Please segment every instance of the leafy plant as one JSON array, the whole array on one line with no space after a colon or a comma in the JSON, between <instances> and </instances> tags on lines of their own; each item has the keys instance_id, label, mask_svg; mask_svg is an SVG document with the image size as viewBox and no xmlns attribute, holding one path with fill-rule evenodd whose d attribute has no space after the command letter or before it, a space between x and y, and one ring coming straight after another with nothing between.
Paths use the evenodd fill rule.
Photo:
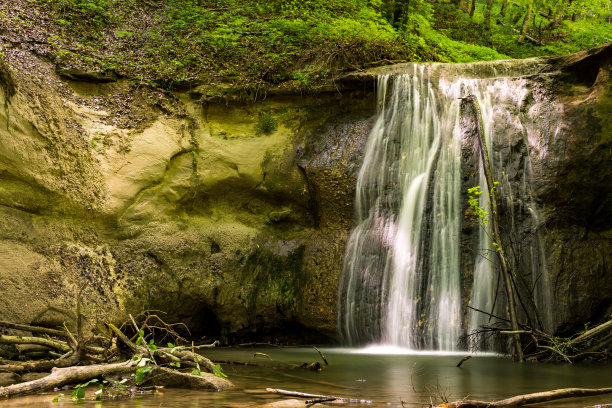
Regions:
<instances>
[{"instance_id":1,"label":"leafy plant","mask_svg":"<svg viewBox=\"0 0 612 408\"><path fill-rule=\"evenodd\" d=\"M272 114L268 112L260 112L259 114L258 121L255 125L255 130L257 135L264 134L270 134L276 130L278 126L278 121L274 118Z\"/></svg>"},{"instance_id":2,"label":"leafy plant","mask_svg":"<svg viewBox=\"0 0 612 408\"><path fill-rule=\"evenodd\" d=\"M145 375L151 372L153 368L148 365L151 360L148 358L142 358L138 356L134 356L134 361L138 361L136 372L132 375L137 385L141 383L144 379Z\"/></svg>"},{"instance_id":3,"label":"leafy plant","mask_svg":"<svg viewBox=\"0 0 612 408\"><path fill-rule=\"evenodd\" d=\"M74 390L71 394L71 398L75 401L85 398L86 392L85 393L85 388L91 384L99 382L98 381L98 379L93 379L85 383L76 385ZM99 386L102 387L102 385Z\"/></svg>"},{"instance_id":4,"label":"leafy plant","mask_svg":"<svg viewBox=\"0 0 612 408\"><path fill-rule=\"evenodd\" d=\"M468 197L468 202L470 207L478 218L481 226L484 227L488 224L488 217L489 213L483 209L484 208L479 205L479 201L480 197L483 193L480 186L476 186L468 189L469 196Z\"/></svg>"},{"instance_id":5,"label":"leafy plant","mask_svg":"<svg viewBox=\"0 0 612 408\"><path fill-rule=\"evenodd\" d=\"M227 378L228 376L223 372L221 367L220 364L216 364L214 370L213 368L213 373L217 376L223 378Z\"/></svg>"},{"instance_id":6,"label":"leafy plant","mask_svg":"<svg viewBox=\"0 0 612 408\"><path fill-rule=\"evenodd\" d=\"M199 361L197 356L194 356L194 362L196 363L196 367L192 370L191 374L194 375L201 376L201 369L199 363Z\"/></svg>"}]
</instances>

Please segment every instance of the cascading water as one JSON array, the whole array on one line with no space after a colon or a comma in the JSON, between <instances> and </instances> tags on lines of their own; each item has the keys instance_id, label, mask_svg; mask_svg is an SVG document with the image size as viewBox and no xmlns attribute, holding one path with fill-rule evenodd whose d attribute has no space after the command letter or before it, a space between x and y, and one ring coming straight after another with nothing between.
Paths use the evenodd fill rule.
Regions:
<instances>
[{"instance_id":1,"label":"cascading water","mask_svg":"<svg viewBox=\"0 0 612 408\"><path fill-rule=\"evenodd\" d=\"M351 345L376 342L415 349L454 350L460 335L485 323L486 315L470 312L465 320L462 304L460 245L461 219L464 208L461 191L461 167L463 138L460 123L460 98L472 94L480 101L484 125L483 134L491 150L493 122L503 118L520 133L525 133L517 116L526 92L525 80L495 79L482 80L459 78L447 81L437 65L418 65L414 64L399 75L379 75L377 83L378 116L369 137L362 167L358 175L356 198L357 225L348 241L340 288L338 324L344 339ZM482 310L492 310L497 272L493 253L475 260L470 306ZM492 247L489 233L482 227L479 231L478 247L486 250ZM493 164L494 172L501 174L502 162ZM486 207L489 203L484 198L480 205ZM484 177L481 173L480 185L485 186Z\"/></svg>"}]
</instances>

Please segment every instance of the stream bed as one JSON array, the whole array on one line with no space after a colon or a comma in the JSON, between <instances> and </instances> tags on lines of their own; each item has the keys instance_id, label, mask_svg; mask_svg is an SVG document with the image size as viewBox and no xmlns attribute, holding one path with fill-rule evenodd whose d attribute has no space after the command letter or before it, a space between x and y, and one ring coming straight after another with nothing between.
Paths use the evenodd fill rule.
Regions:
<instances>
[{"instance_id":1,"label":"stream bed","mask_svg":"<svg viewBox=\"0 0 612 408\"><path fill-rule=\"evenodd\" d=\"M372 403L349 405L367 407L403 407L421 406L428 403L431 395L434 402L440 402L440 394L452 401L469 396L470 399L497 400L515 395L570 387L599 388L612 386L612 367L604 364L587 364L571 366L567 364L539 363L516 364L507 358L489 354L475 354L458 369L456 365L467 352L430 354L409 352L398 349L379 348L353 349L327 348L321 349L329 363L321 372L308 371L295 366L322 360L314 348L299 348L217 348L203 353L213 360L250 363L258 365L221 364L224 371L236 387L222 392L208 392L173 389L164 389L154 394L138 396L133 398L98 402L86 399L82 405L89 406L122 407L240 407L260 406L273 401L292 398L266 393L266 387L367 400ZM57 404L51 401L60 392L53 392L0 401L0 408L31 407L58 407L75 405L68 397L63 397ZM612 403L612 394L594 397L557 401L535 405L542 407L581 407ZM69 396L70 390L61 392Z\"/></svg>"}]
</instances>

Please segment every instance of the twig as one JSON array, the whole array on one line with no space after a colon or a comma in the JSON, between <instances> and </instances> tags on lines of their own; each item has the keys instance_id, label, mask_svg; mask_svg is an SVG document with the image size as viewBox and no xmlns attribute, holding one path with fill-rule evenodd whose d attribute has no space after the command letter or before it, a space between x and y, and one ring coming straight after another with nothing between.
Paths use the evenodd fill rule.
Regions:
<instances>
[{"instance_id":1,"label":"twig","mask_svg":"<svg viewBox=\"0 0 612 408\"><path fill-rule=\"evenodd\" d=\"M75 337L74 336L67 327L65 322L63 322L63 326L66 332L66 333L74 346L74 350L75 349L78 347L78 343Z\"/></svg>"},{"instance_id":2,"label":"twig","mask_svg":"<svg viewBox=\"0 0 612 408\"><path fill-rule=\"evenodd\" d=\"M149 356L149 357L154 364L157 365L153 354L151 350L148 346L143 337L143 345L147 352ZM140 330L133 317L130 313L129 316L135 328L137 333L140 334Z\"/></svg>"},{"instance_id":3,"label":"twig","mask_svg":"<svg viewBox=\"0 0 612 408\"><path fill-rule=\"evenodd\" d=\"M316 351L317 351L327 367L328 364L329 366L328 362L325 357L319 349L315 346L313 346Z\"/></svg>"}]
</instances>

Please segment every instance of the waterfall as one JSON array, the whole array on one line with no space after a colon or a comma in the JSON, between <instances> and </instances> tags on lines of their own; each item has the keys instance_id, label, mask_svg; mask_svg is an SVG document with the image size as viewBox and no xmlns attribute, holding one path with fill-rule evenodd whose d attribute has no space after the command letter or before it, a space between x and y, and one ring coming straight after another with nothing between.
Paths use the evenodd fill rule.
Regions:
<instances>
[{"instance_id":1,"label":"waterfall","mask_svg":"<svg viewBox=\"0 0 612 408\"><path fill-rule=\"evenodd\" d=\"M439 65L422 65L414 64L395 75L379 75L377 79L377 117L369 137L362 166L358 175L355 202L357 224L348 240L340 286L338 325L344 340L351 345L376 342L415 349L455 350L461 335L485 323L486 315L464 310L461 270L460 229L465 203L462 202L461 166L463 141L460 126L460 98L472 94L480 101L487 147L491 150L495 121L502 119L520 135L525 135L525 129L517 115L526 96L527 88L524 80L497 78L483 80L462 78L446 79ZM481 310L492 310L497 275L493 251L475 259L470 305ZM478 249L492 248L490 234L482 227L478 232ZM494 172L504 178L503 163L493 162ZM485 188L484 175L480 164L480 185ZM486 208L488 203L483 193L480 205Z\"/></svg>"}]
</instances>

